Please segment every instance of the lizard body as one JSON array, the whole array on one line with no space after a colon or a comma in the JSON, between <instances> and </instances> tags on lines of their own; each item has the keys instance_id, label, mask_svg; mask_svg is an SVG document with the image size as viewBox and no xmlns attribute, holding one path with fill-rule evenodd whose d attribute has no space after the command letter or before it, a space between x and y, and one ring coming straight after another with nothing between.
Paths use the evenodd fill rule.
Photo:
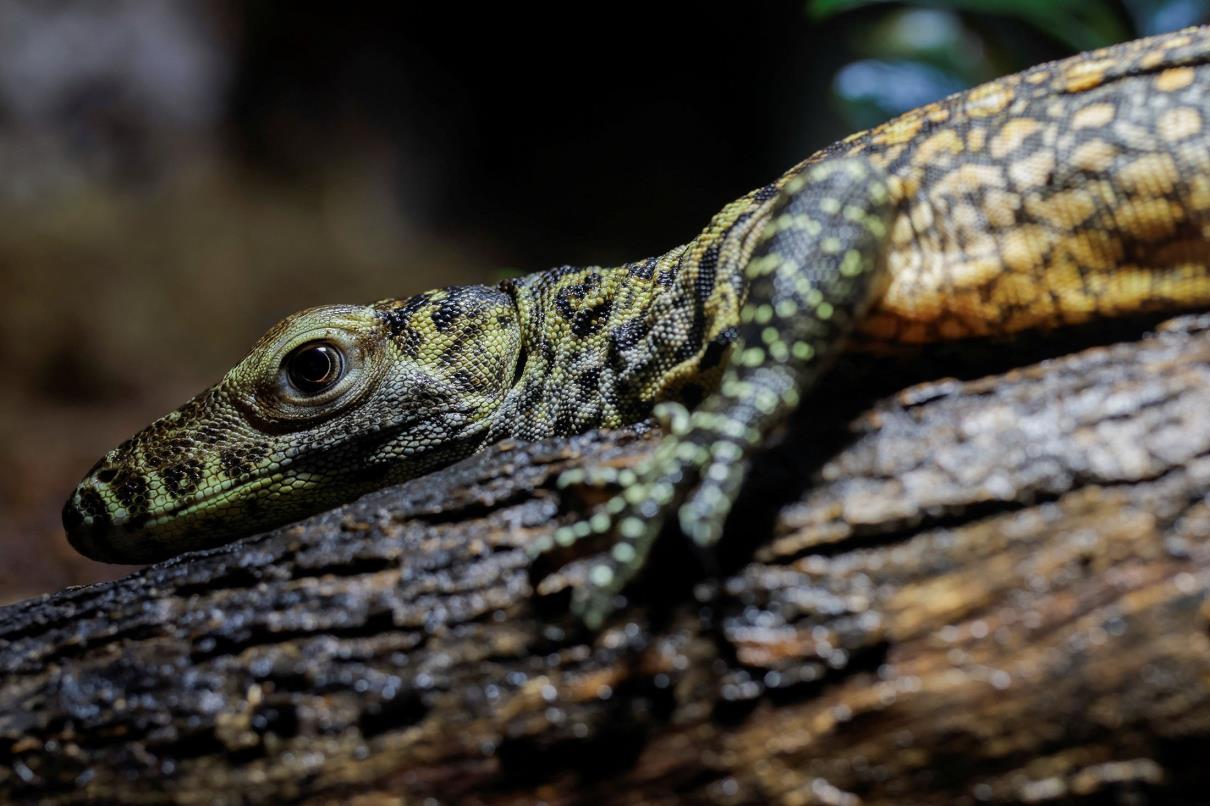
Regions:
<instances>
[{"instance_id":1,"label":"lizard body","mask_svg":"<svg viewBox=\"0 0 1210 806\"><path fill-rule=\"evenodd\" d=\"M615 538L611 551L592 568L574 603L591 624L601 621L611 597L638 571L665 518L676 513L682 530L704 545L714 541L746 472L746 458L809 392L829 360L842 350L1002 335L1124 315L1210 306L1210 28L1140 40L1036 67L930 104L816 153L773 182L726 206L696 239L661 256L613 267L559 268L501 284L446 289L366 306L328 306L302 311L278 323L220 382L107 454L85 477L63 511L68 537L81 553L106 561L145 562L274 527L452 462L506 437L534 439L638 422L661 406L670 429L653 456L594 517L560 528L540 550L608 531Z\"/></svg>"}]
</instances>

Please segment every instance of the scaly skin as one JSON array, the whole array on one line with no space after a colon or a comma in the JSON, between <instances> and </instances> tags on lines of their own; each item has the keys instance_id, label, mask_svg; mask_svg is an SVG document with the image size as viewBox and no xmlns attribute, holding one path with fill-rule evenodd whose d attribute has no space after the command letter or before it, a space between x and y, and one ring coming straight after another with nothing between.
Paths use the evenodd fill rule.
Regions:
<instances>
[{"instance_id":1,"label":"scaly skin","mask_svg":"<svg viewBox=\"0 0 1210 806\"><path fill-rule=\"evenodd\" d=\"M776 180L724 208L697 239L664 255L612 268L560 268L491 287L453 288L365 306L332 306L303 311L279 323L218 384L106 455L82 482L63 512L72 545L91 558L144 563L298 519L377 488L453 462L505 437L534 439L632 423L661 408L670 430L647 465L618 479L626 489L594 516L563 527L540 550L607 533L615 540L576 593L575 608L593 626L610 611L612 597L638 572L664 520L676 513L681 529L705 546L715 541L746 471L747 458L805 397L830 359L843 349L1003 335L1122 315L1210 307L1210 29L1201 28L1138 41L1041 66L926 106L818 152Z\"/></svg>"}]
</instances>

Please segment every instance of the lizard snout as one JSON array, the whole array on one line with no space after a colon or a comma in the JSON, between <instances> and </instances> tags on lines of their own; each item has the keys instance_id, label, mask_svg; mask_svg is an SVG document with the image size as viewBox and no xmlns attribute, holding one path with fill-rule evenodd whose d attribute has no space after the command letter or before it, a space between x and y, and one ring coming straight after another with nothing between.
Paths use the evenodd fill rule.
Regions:
<instances>
[{"instance_id":1,"label":"lizard snout","mask_svg":"<svg viewBox=\"0 0 1210 806\"><path fill-rule=\"evenodd\" d=\"M64 505L62 512L62 522L70 545L85 557L102 562L131 562L118 556L113 547L114 533L124 532L131 521L130 513L116 502L112 483L116 474L113 467L99 463L95 468L82 480Z\"/></svg>"},{"instance_id":2,"label":"lizard snout","mask_svg":"<svg viewBox=\"0 0 1210 806\"><path fill-rule=\"evenodd\" d=\"M106 534L112 527L111 519L104 510L103 500L87 479L80 484L65 504L62 513L62 522L70 545L81 554L96 561L112 562L106 549L108 542Z\"/></svg>"}]
</instances>

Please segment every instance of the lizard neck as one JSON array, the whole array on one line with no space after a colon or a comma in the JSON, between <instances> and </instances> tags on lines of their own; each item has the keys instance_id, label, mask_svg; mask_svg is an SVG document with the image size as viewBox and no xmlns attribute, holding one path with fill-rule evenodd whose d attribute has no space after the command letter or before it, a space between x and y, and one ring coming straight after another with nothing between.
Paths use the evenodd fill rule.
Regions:
<instances>
[{"instance_id":1,"label":"lizard neck","mask_svg":"<svg viewBox=\"0 0 1210 806\"><path fill-rule=\"evenodd\" d=\"M512 297L521 329L522 351L514 384L493 417L484 444L508 437L534 439L582 433L596 427L617 427L645 419L656 403L675 399L693 406L716 386L732 341L745 294L743 269L775 188L760 189L723 209L697 238L662 255L613 267L563 267L505 282L500 289Z\"/></svg>"},{"instance_id":2,"label":"lizard neck","mask_svg":"<svg viewBox=\"0 0 1210 806\"><path fill-rule=\"evenodd\" d=\"M581 433L595 427L614 427L642 418L617 371L627 340L625 322L642 315L649 302L650 292L634 286L629 267L563 267L503 283L501 288L512 297L520 326L522 351L513 385L495 414L486 439L487 445L504 437L535 439Z\"/></svg>"}]
</instances>

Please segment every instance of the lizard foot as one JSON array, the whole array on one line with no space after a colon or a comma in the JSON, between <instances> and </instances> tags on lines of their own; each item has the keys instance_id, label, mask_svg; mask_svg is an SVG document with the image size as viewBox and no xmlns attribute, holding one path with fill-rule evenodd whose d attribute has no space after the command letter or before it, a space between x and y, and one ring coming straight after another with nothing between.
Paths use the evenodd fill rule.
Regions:
<instances>
[{"instance_id":1,"label":"lizard foot","mask_svg":"<svg viewBox=\"0 0 1210 806\"><path fill-rule=\"evenodd\" d=\"M704 548L716 543L748 470L750 454L799 406L802 392L812 387L830 359L835 356L885 280L885 244L895 209L880 169L863 159L843 158L808 167L785 183L770 207L744 271L749 295L740 312L737 336L719 388L691 413L679 405L663 405L657 413L668 429L651 458L640 466L632 481L587 520L556 530L550 543L567 547L588 536L612 538L608 553L591 560L586 581L573 590L572 610L591 628L598 628L614 607L617 594L640 573L666 520L675 513L681 530Z\"/></svg>"},{"instance_id":2,"label":"lizard foot","mask_svg":"<svg viewBox=\"0 0 1210 806\"><path fill-rule=\"evenodd\" d=\"M655 453L635 470L606 468L577 469L565 472L558 480L560 488L581 485L612 488L619 491L587 518L559 528L548 538L535 542L532 551L535 559L591 539L606 539L609 549L589 561L585 579L573 589L571 609L591 629L599 629L616 607L618 594L640 573L666 522L676 513L681 530L703 548L717 541L734 496L743 481L745 465L739 445L717 441L717 435L696 427L691 414L680 404L661 404L655 412L667 435L660 443Z\"/></svg>"}]
</instances>

